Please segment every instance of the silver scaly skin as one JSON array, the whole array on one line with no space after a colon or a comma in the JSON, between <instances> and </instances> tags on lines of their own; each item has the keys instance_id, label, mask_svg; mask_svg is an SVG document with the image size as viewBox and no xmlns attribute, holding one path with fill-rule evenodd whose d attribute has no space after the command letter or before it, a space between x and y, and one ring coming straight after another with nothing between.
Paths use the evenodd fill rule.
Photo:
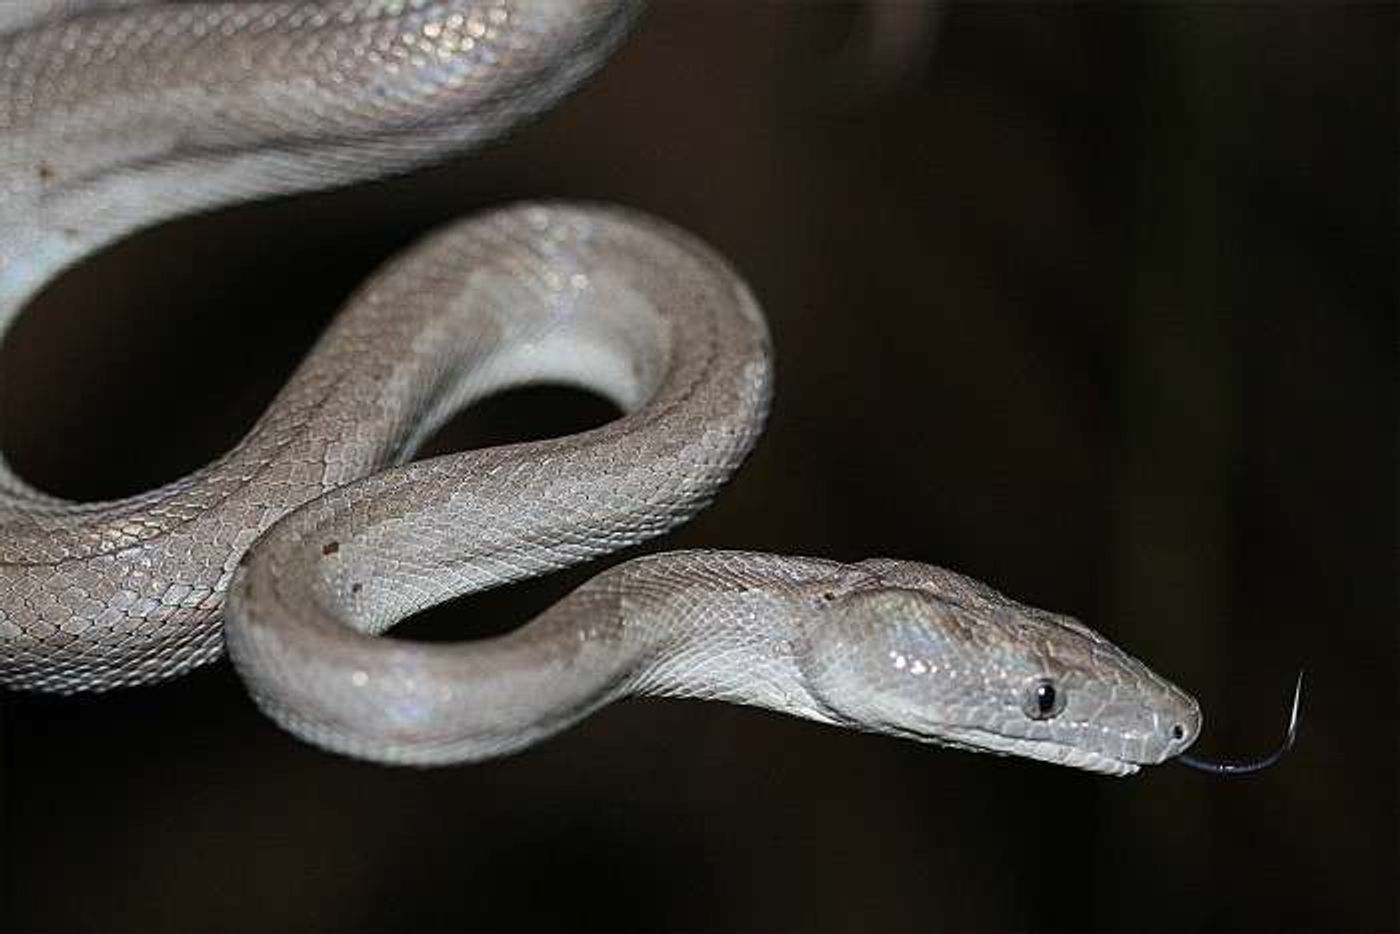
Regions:
<instances>
[{"instance_id":1,"label":"silver scaly skin","mask_svg":"<svg viewBox=\"0 0 1400 934\"><path fill-rule=\"evenodd\" d=\"M1197 738L1201 717L1195 701L1077 622L1018 604L971 580L924 564L883 560L849 563L738 552L680 552L635 559L602 573L531 623L503 638L434 646L374 638L407 615L443 600L562 567L658 535L703 507L756 443L772 393L771 349L761 311L740 277L709 248L664 222L617 208L531 203L451 225L387 266L361 289L248 435L223 457L171 485L117 502L70 504L30 487L0 463L0 685L64 693L162 681L218 657L225 643L260 708L301 737L346 754L393 763L436 764L505 755L546 737L625 695L690 696L761 706L835 725L1124 775L1177 755ZM553 104L602 63L634 18L634 4L604 0L347 0L341 3L150 3L122 0L28 0L0 12L0 333L35 292L69 265L148 224L234 201L327 187L409 169L486 142ZM410 462L417 445L460 408L494 391L541 381L581 384L617 402L624 417L585 434Z\"/></svg>"}]
</instances>

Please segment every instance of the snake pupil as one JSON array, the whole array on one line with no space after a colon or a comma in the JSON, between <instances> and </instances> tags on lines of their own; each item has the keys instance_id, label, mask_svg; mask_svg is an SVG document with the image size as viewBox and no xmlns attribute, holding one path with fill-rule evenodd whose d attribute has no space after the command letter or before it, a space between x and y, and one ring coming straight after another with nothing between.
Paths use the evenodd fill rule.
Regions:
<instances>
[{"instance_id":1,"label":"snake pupil","mask_svg":"<svg viewBox=\"0 0 1400 934\"><path fill-rule=\"evenodd\" d=\"M1041 679L1033 684L1025 696L1023 703L1023 711L1033 720L1047 720L1056 716L1064 709L1064 698L1050 679Z\"/></svg>"}]
</instances>

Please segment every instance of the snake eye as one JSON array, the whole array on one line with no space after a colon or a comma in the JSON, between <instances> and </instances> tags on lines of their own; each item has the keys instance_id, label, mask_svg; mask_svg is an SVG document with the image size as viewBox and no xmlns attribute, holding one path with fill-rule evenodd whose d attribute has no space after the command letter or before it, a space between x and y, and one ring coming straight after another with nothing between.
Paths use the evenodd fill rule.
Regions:
<instances>
[{"instance_id":1,"label":"snake eye","mask_svg":"<svg viewBox=\"0 0 1400 934\"><path fill-rule=\"evenodd\" d=\"M1065 702L1063 692L1059 691L1054 682L1046 677L1033 682L1027 693L1023 705L1023 711L1033 720L1048 720L1058 715L1064 708Z\"/></svg>"}]
</instances>

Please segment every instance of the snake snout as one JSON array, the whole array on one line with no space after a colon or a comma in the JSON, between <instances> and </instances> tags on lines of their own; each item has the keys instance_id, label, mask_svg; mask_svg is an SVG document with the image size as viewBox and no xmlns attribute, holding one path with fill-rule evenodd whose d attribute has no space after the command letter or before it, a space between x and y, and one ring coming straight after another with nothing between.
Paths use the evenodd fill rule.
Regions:
<instances>
[{"instance_id":1,"label":"snake snout","mask_svg":"<svg viewBox=\"0 0 1400 934\"><path fill-rule=\"evenodd\" d=\"M1127 670L1135 670L1141 677L1126 690L1121 685L1107 684L1103 688L1122 699L1106 704L1096 721L1100 727L1119 732L1122 758L1139 765L1158 764L1178 755L1194 743L1202 728L1202 717L1199 705L1192 697L1147 669L1134 659L1125 657Z\"/></svg>"},{"instance_id":2,"label":"snake snout","mask_svg":"<svg viewBox=\"0 0 1400 934\"><path fill-rule=\"evenodd\" d=\"M1170 699L1157 713L1157 746L1162 754L1150 761L1157 763L1176 756L1191 746L1202 732L1203 719L1199 704L1195 699L1174 687L1170 687Z\"/></svg>"}]
</instances>

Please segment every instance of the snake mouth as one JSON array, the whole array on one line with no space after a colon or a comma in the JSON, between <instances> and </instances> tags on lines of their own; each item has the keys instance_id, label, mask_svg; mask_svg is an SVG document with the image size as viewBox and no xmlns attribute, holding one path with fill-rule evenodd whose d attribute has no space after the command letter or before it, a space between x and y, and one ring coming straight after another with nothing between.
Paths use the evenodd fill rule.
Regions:
<instances>
[{"instance_id":1,"label":"snake mouth","mask_svg":"<svg viewBox=\"0 0 1400 934\"><path fill-rule=\"evenodd\" d=\"M1043 762L1071 767L1100 774L1124 778L1139 771L1139 764L1087 749L1050 741L1013 740L1009 751L1017 755Z\"/></svg>"},{"instance_id":2,"label":"snake mouth","mask_svg":"<svg viewBox=\"0 0 1400 934\"><path fill-rule=\"evenodd\" d=\"M1000 755L1016 756L1052 764L1065 766L1114 777L1124 777L1138 773L1141 764L1089 749L1057 741L1006 736L973 728L963 728L950 735L949 739L953 745Z\"/></svg>"},{"instance_id":3,"label":"snake mouth","mask_svg":"<svg viewBox=\"0 0 1400 934\"><path fill-rule=\"evenodd\" d=\"M1070 750L1063 760L1053 757L1042 761L1050 761L1105 775L1124 777L1137 773L1140 768L1139 764L1094 752L1067 747L1059 746L1060 750Z\"/></svg>"}]
</instances>

